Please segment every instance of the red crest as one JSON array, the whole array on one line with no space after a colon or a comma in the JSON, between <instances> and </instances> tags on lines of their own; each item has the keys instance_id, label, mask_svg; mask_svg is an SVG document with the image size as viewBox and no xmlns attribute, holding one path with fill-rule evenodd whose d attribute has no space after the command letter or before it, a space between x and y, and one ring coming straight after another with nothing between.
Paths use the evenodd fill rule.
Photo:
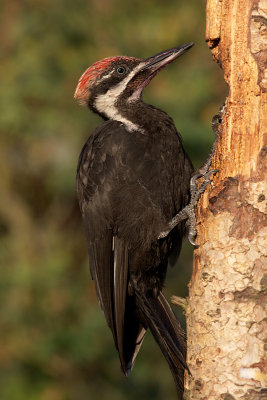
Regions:
<instances>
[{"instance_id":1,"label":"red crest","mask_svg":"<svg viewBox=\"0 0 267 400\"><path fill-rule=\"evenodd\" d=\"M91 65L83 74L80 78L74 94L74 99L77 99L84 106L87 102L89 97L90 87L95 80L106 70L116 61L120 60L123 62L135 59L130 57L122 57L116 56L118 57L112 57L106 58Z\"/></svg>"}]
</instances>

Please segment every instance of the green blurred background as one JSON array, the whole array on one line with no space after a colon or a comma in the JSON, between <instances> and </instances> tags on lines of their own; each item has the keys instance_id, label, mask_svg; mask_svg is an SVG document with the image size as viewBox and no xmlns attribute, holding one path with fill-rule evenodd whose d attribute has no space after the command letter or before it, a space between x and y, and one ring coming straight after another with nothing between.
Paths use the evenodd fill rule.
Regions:
<instances>
[{"instance_id":1,"label":"green blurred background","mask_svg":"<svg viewBox=\"0 0 267 400\"><path fill-rule=\"evenodd\" d=\"M79 77L90 64L104 57L120 54L139 57L147 57L162 50L191 41L195 41L195 47L157 76L144 93L145 100L167 111L173 118L184 139L184 144L196 167L207 157L213 138L210 121L225 97L225 88L221 72L213 61L204 39L205 21L205 2L197 0L135 0L127 2L120 0L56 0L2 0L0 7L1 50L0 143L1 194L0 201L0 249L1 271L0 299L1 303L0 400L105 400L140 399L169 400L175 398L175 390L171 375L159 350L148 332L131 377L126 379L122 376L111 336L97 303L94 289L89 274L86 245L75 193L75 171L80 149L90 133L101 121L87 110L74 103L73 94ZM186 243L177 267L169 272L166 290L167 298L172 294L186 296L191 270L192 250Z\"/></svg>"}]
</instances>

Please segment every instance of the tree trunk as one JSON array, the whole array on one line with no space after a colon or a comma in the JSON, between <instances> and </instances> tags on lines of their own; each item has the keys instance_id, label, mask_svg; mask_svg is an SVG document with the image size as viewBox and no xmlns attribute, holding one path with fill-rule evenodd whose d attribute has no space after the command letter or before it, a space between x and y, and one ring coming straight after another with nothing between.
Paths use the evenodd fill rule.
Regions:
<instances>
[{"instance_id":1,"label":"tree trunk","mask_svg":"<svg viewBox=\"0 0 267 400\"><path fill-rule=\"evenodd\" d=\"M223 68L225 79L229 87L229 94L222 112L222 121L219 127L219 135L213 159L212 168L220 169L212 183L200 200L197 211L198 249L195 250L193 274L189 286L189 295L187 311L188 355L188 365L192 375L186 373L185 386L185 399L196 400L238 400L255 400L267 398L267 374L266 347L267 328L266 319L267 271L267 100L266 92L267 86L267 0L207 0L207 13L206 39L216 62Z\"/></svg>"}]
</instances>

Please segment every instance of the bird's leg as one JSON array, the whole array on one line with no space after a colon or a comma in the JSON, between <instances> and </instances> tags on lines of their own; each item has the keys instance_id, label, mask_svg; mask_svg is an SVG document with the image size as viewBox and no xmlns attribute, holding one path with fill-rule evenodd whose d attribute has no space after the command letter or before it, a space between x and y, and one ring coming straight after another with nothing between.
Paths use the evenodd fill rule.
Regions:
<instances>
[{"instance_id":1,"label":"bird's leg","mask_svg":"<svg viewBox=\"0 0 267 400\"><path fill-rule=\"evenodd\" d=\"M188 233L188 239L191 244L195 246L194 240L196 235L196 219L194 209L201 195L205 190L207 185L211 182L210 179L211 175L219 171L216 169L209 171L210 166L212 161L212 157L216 146L217 138L219 134L219 130L218 129L222 119L223 105L220 109L218 113L213 117L212 122L212 128L215 135L215 141L213 145L209 155L206 161L194 174L191 178L190 183L190 190L191 198L189 204L180 211L169 223L164 231L159 234L158 239L164 238L169 234L172 229L182 221L186 219L186 226ZM199 188L197 183L200 178L205 178Z\"/></svg>"},{"instance_id":2,"label":"bird's leg","mask_svg":"<svg viewBox=\"0 0 267 400\"><path fill-rule=\"evenodd\" d=\"M199 199L201 194L205 191L206 186L210 183L210 176L219 170L214 170L208 171L204 173L204 167L208 169L211 163L211 161L208 162L206 162L202 168L193 175L190 182L190 186L191 198L189 204L182 209L168 224L166 228L158 237L158 239L162 239L168 235L172 229L182 221L186 219L186 226L188 230L188 238L191 244L195 245L194 242L194 238L196 235L196 228L195 230L196 221L194 209ZM204 177L204 181L198 189L197 185L197 180Z\"/></svg>"}]
</instances>

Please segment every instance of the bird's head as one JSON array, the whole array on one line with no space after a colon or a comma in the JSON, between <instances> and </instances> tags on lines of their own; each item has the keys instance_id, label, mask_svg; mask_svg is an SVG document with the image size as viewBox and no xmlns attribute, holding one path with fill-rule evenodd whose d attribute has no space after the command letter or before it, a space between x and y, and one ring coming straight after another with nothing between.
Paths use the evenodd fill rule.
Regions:
<instances>
[{"instance_id":1,"label":"bird's head","mask_svg":"<svg viewBox=\"0 0 267 400\"><path fill-rule=\"evenodd\" d=\"M95 112L108 119L112 119L117 111L118 103L130 103L140 100L143 90L158 71L177 58L193 46L193 42L164 51L146 59L139 59L132 57L121 56L106 58L91 65L83 74L79 80L74 97L82 105L87 105Z\"/></svg>"}]
</instances>

